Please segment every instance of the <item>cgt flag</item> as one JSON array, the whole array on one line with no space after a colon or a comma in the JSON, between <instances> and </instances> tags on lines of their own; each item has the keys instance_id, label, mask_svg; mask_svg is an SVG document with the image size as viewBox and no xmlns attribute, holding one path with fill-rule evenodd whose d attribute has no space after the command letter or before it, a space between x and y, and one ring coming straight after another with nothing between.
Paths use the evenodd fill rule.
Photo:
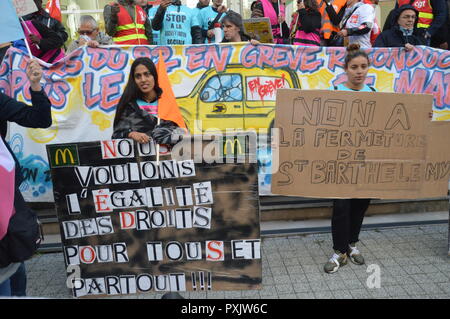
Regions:
<instances>
[{"instance_id":1,"label":"cgt flag","mask_svg":"<svg viewBox=\"0 0 450 319\"><path fill-rule=\"evenodd\" d=\"M0 0L0 11L2 14L0 21L0 44L15 41L20 39L24 39L25 37L16 12L16 9L14 8L12 0Z\"/></svg>"},{"instance_id":2,"label":"cgt flag","mask_svg":"<svg viewBox=\"0 0 450 319\"><path fill-rule=\"evenodd\" d=\"M159 118L172 121L176 123L180 128L186 129L186 125L182 116L174 94L172 88L168 75L166 66L161 51L159 51L159 59L157 65L158 83L163 92L159 100L158 105L158 114Z\"/></svg>"},{"instance_id":3,"label":"cgt flag","mask_svg":"<svg viewBox=\"0 0 450 319\"><path fill-rule=\"evenodd\" d=\"M60 0L48 0L47 4L46 5L46 10L52 18L53 18L59 21L60 22L62 22L62 17L60 5Z\"/></svg>"}]
</instances>

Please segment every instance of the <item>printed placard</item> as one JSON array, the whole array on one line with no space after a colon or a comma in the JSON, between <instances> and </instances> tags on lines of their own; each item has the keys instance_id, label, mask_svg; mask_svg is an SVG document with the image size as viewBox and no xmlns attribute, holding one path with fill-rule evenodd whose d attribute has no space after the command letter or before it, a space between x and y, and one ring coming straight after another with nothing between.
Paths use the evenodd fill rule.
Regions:
<instances>
[{"instance_id":1,"label":"printed placard","mask_svg":"<svg viewBox=\"0 0 450 319\"><path fill-rule=\"evenodd\" d=\"M222 162L207 161L195 162L191 159L172 157L172 154L162 155L157 162L155 154L143 156L138 145L134 144L119 151L121 140L52 145L47 146L55 195L55 200L66 264L80 267L82 278L76 278L76 285L73 291L74 297L110 295L120 295L149 292L259 289L262 281L257 172L257 164L254 156L246 156L250 147L244 148L231 160L231 147L227 155L221 152ZM199 140L197 150L209 150L208 144L217 141L203 141L201 137L192 137L193 145ZM77 149L77 161L70 162L69 151ZM62 165L61 150L67 150L65 163L74 165ZM230 136L231 141L239 140L243 136ZM226 147L226 142L220 139L219 145ZM58 164L54 159L58 151ZM130 169L135 172L132 178Z\"/></svg>"}]
</instances>

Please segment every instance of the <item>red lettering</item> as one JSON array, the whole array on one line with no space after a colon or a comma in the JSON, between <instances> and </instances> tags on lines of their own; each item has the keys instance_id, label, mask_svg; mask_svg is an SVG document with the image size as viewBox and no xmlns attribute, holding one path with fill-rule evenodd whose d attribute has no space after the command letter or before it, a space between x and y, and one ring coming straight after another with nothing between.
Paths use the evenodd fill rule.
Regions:
<instances>
[{"instance_id":1,"label":"red lettering","mask_svg":"<svg viewBox=\"0 0 450 319\"><path fill-rule=\"evenodd\" d=\"M400 72L399 77L394 86L395 92L400 93L422 93L427 76L427 70L421 69L416 69L411 77L409 70L404 70Z\"/></svg>"},{"instance_id":2,"label":"red lettering","mask_svg":"<svg viewBox=\"0 0 450 319\"><path fill-rule=\"evenodd\" d=\"M120 84L122 84L124 80L124 75L121 71L117 73L111 74L103 76L100 81L101 83L101 103L100 108L103 110L108 111L113 108L117 105L121 96L120 91Z\"/></svg>"},{"instance_id":3,"label":"red lettering","mask_svg":"<svg viewBox=\"0 0 450 319\"><path fill-rule=\"evenodd\" d=\"M96 70L98 70L102 68L107 64L108 60L108 49L104 49L96 48L98 49L92 48L86 48L87 52L90 57L90 67Z\"/></svg>"},{"instance_id":4,"label":"red lettering","mask_svg":"<svg viewBox=\"0 0 450 319\"><path fill-rule=\"evenodd\" d=\"M135 221L135 217L134 212L120 212L121 228L124 229L130 229L135 228L136 224Z\"/></svg>"},{"instance_id":5,"label":"red lettering","mask_svg":"<svg viewBox=\"0 0 450 319\"><path fill-rule=\"evenodd\" d=\"M94 249L90 246L85 246L80 248L80 258L83 263L89 264L93 263L96 258L96 254ZM88 257L90 257L88 260L86 257L86 251L88 251Z\"/></svg>"},{"instance_id":6,"label":"red lettering","mask_svg":"<svg viewBox=\"0 0 450 319\"><path fill-rule=\"evenodd\" d=\"M111 49L107 52L109 53L108 66L110 69L118 71L122 70L126 67L128 60L128 53L124 52L119 49Z\"/></svg>"},{"instance_id":7,"label":"red lettering","mask_svg":"<svg viewBox=\"0 0 450 319\"><path fill-rule=\"evenodd\" d=\"M86 107L91 108L99 104L101 97L99 93L95 94L93 94L94 90L93 83L94 85L94 73L89 72L91 73L85 73L85 79L83 83L83 94L85 102Z\"/></svg>"},{"instance_id":8,"label":"red lettering","mask_svg":"<svg viewBox=\"0 0 450 319\"><path fill-rule=\"evenodd\" d=\"M344 65L345 51L344 49L331 47L327 49L327 54L329 58L328 63L328 67L330 70L334 71L336 67L343 68Z\"/></svg>"},{"instance_id":9,"label":"red lettering","mask_svg":"<svg viewBox=\"0 0 450 319\"><path fill-rule=\"evenodd\" d=\"M228 59L231 53L230 48L231 47L209 46L204 60L205 64L203 65L207 68L214 67L219 72L224 71L229 59Z\"/></svg>"},{"instance_id":10,"label":"red lettering","mask_svg":"<svg viewBox=\"0 0 450 319\"><path fill-rule=\"evenodd\" d=\"M423 93L430 94L434 96L435 103L437 107L442 107L444 104L444 86L445 86L444 82L443 73L439 71L436 71L431 74L432 78L431 79L427 85Z\"/></svg>"},{"instance_id":11,"label":"red lettering","mask_svg":"<svg viewBox=\"0 0 450 319\"><path fill-rule=\"evenodd\" d=\"M257 48L251 45L249 46L245 46L244 48L241 52L241 60L242 65L246 68L250 68L254 66L257 62Z\"/></svg>"},{"instance_id":12,"label":"red lettering","mask_svg":"<svg viewBox=\"0 0 450 319\"><path fill-rule=\"evenodd\" d=\"M207 258L208 260L217 261L222 260L224 259L223 242L221 241L211 241L207 242L207 247L209 251L210 252L214 252L217 256L218 257L214 257L210 254L207 254Z\"/></svg>"},{"instance_id":13,"label":"red lettering","mask_svg":"<svg viewBox=\"0 0 450 319\"><path fill-rule=\"evenodd\" d=\"M117 157L116 140L104 140L106 141L101 141L102 145L102 158L105 159L115 158ZM112 146L111 144L112 142Z\"/></svg>"},{"instance_id":14,"label":"red lettering","mask_svg":"<svg viewBox=\"0 0 450 319\"><path fill-rule=\"evenodd\" d=\"M109 208L107 201L105 200L109 198L109 195L96 194L95 196L94 194L94 203L96 206L96 211L99 212L111 212L112 210L110 206Z\"/></svg>"},{"instance_id":15,"label":"red lettering","mask_svg":"<svg viewBox=\"0 0 450 319\"><path fill-rule=\"evenodd\" d=\"M272 59L271 61L273 54L273 47L264 45L258 45L259 51L260 49L259 56L258 66L261 67L263 67L265 63L266 64L269 66L272 66Z\"/></svg>"},{"instance_id":16,"label":"red lettering","mask_svg":"<svg viewBox=\"0 0 450 319\"><path fill-rule=\"evenodd\" d=\"M205 48L204 46L197 46L193 47L189 47L186 51L187 57L188 57L187 62L187 68L190 70L195 70L201 68L203 65L204 56Z\"/></svg>"}]
</instances>

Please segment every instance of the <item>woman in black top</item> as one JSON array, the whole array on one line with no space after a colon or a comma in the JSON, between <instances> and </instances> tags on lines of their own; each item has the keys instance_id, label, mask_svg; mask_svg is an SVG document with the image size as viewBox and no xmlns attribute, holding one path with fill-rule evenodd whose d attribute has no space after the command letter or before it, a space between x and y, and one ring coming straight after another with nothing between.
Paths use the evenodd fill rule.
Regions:
<instances>
[{"instance_id":1,"label":"woman in black top","mask_svg":"<svg viewBox=\"0 0 450 319\"><path fill-rule=\"evenodd\" d=\"M17 243L13 242L11 230L14 229L14 241L23 240L23 236L39 234L36 216L27 206L19 190L23 177L20 173L21 169L18 161L11 149L4 139L7 132L7 122L14 122L19 125L31 128L47 128L52 125L51 108L51 104L40 84L42 76L42 70L36 60L31 60L28 65L26 72L28 78L30 82L30 88L32 107L17 101L0 92L0 121L1 145L5 151L4 155L8 155L8 158L2 158L2 164L13 161L15 164L13 179L2 179L2 192L7 191L8 187L15 194L6 198L13 201L14 212L1 210L0 214L8 214L8 226L6 234L2 232L0 238L0 295L8 296L12 294L16 296L25 296L26 288L26 276L23 261L31 257L34 252L35 244L33 238L30 247L28 241L23 241L20 247L20 251L16 249ZM30 224L35 225L34 229L17 229L30 225L17 222L21 221L35 220ZM12 185L8 181L15 181ZM14 228L9 227L14 223ZM15 280L11 281L14 276Z\"/></svg>"},{"instance_id":2,"label":"woman in black top","mask_svg":"<svg viewBox=\"0 0 450 319\"><path fill-rule=\"evenodd\" d=\"M132 64L128 81L123 94L118 104L114 120L114 129L112 139L123 138L130 138L139 143L144 144L149 142L151 136L157 144L174 145L178 140L172 140L172 133L179 127L174 122L161 119L158 125L158 101L162 94L162 89L159 87L157 70L153 62L148 58L138 58Z\"/></svg>"}]
</instances>

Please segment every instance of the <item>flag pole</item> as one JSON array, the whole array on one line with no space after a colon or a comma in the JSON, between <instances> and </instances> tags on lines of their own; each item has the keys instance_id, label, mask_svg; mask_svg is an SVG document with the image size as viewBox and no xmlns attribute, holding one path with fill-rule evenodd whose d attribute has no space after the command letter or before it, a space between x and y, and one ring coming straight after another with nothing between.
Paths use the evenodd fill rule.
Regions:
<instances>
[{"instance_id":1,"label":"flag pole","mask_svg":"<svg viewBox=\"0 0 450 319\"><path fill-rule=\"evenodd\" d=\"M28 51L30 59L33 59L33 54L32 56L31 50L28 43L26 36L25 37L24 41ZM20 18L19 16L20 21L21 19L21 24L26 28L29 34L31 34L31 32L27 25L21 16ZM38 45L37 48L39 49Z\"/></svg>"},{"instance_id":2,"label":"flag pole","mask_svg":"<svg viewBox=\"0 0 450 319\"><path fill-rule=\"evenodd\" d=\"M278 0L278 2L279 16L281 13L281 2L282 1ZM282 23L281 22L279 23L280 27L280 33L282 39L283 37Z\"/></svg>"},{"instance_id":3,"label":"flag pole","mask_svg":"<svg viewBox=\"0 0 450 319\"><path fill-rule=\"evenodd\" d=\"M157 155L156 153L157 157L156 158L157 166L159 166L160 158L160 145L158 144L156 144L156 151ZM157 125L160 125L160 118L158 114Z\"/></svg>"}]
</instances>

